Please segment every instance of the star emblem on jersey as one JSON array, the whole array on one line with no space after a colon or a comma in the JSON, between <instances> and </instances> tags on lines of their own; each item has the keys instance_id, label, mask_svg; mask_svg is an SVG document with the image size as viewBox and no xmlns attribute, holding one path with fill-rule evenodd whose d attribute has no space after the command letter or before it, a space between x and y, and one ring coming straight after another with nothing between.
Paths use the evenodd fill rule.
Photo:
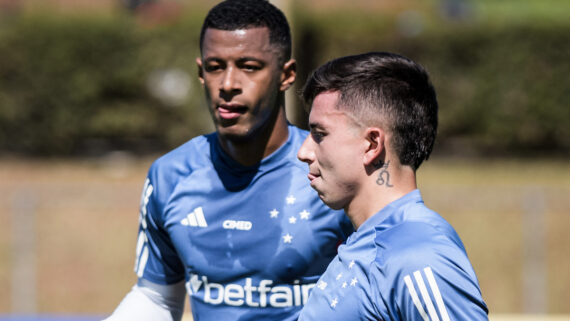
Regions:
<instances>
[{"instance_id":1,"label":"star emblem on jersey","mask_svg":"<svg viewBox=\"0 0 570 321\"><path fill-rule=\"evenodd\" d=\"M292 243L292 240L293 236L288 233L287 234L283 236L283 242L286 243Z\"/></svg>"},{"instance_id":2,"label":"star emblem on jersey","mask_svg":"<svg viewBox=\"0 0 570 321\"><path fill-rule=\"evenodd\" d=\"M289 205L291 205L295 203L296 199L293 195L289 195L286 199L286 203Z\"/></svg>"},{"instance_id":3,"label":"star emblem on jersey","mask_svg":"<svg viewBox=\"0 0 570 321\"><path fill-rule=\"evenodd\" d=\"M350 286L355 286L358 282L358 281L355 276L351 281L350 284Z\"/></svg>"},{"instance_id":4,"label":"star emblem on jersey","mask_svg":"<svg viewBox=\"0 0 570 321\"><path fill-rule=\"evenodd\" d=\"M273 218L277 218L279 214L279 211L276 209L274 209L269 212L270 213L270 217Z\"/></svg>"},{"instance_id":5,"label":"star emblem on jersey","mask_svg":"<svg viewBox=\"0 0 570 321\"><path fill-rule=\"evenodd\" d=\"M330 305L333 309L334 308L336 307L338 303L338 299L335 297L332 301Z\"/></svg>"},{"instance_id":6,"label":"star emblem on jersey","mask_svg":"<svg viewBox=\"0 0 570 321\"><path fill-rule=\"evenodd\" d=\"M330 308L335 310L343 304L343 298L347 295L351 295L354 293L354 289L349 288L358 288L358 278L354 274L355 270L350 270L356 265L355 260L351 260L348 266L341 264L337 265L340 269L330 276L330 279L325 277L328 281L319 280L316 286L319 289L327 293L328 300Z\"/></svg>"},{"instance_id":7,"label":"star emblem on jersey","mask_svg":"<svg viewBox=\"0 0 570 321\"><path fill-rule=\"evenodd\" d=\"M311 212L305 207L304 198L299 199L292 193L291 193L284 197L285 203L283 207L271 207L267 208L267 213L269 214L269 218L277 224L280 224L283 231L281 235L283 244L293 244L293 239L299 231L298 229L304 229L306 225L311 223Z\"/></svg>"},{"instance_id":8,"label":"star emblem on jersey","mask_svg":"<svg viewBox=\"0 0 570 321\"><path fill-rule=\"evenodd\" d=\"M180 221L181 224L185 226L196 227L204 228L208 226L208 225L205 219L204 213L202 207L197 207L197 208L192 211L194 212L189 213L185 218Z\"/></svg>"}]
</instances>

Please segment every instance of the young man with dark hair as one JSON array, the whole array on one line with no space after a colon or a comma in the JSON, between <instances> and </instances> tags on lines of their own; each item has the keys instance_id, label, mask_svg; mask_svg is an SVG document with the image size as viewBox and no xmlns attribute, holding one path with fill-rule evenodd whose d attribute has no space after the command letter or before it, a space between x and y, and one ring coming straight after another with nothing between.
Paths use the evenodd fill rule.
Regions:
<instances>
[{"instance_id":1,"label":"young man with dark hair","mask_svg":"<svg viewBox=\"0 0 570 321\"><path fill-rule=\"evenodd\" d=\"M452 227L439 215L425 206L416 184L416 170L430 155L436 138L438 106L435 91L424 69L416 63L400 55L380 52L374 52L332 60L318 68L307 81L302 95L311 108L309 119L310 133L298 153L298 158L309 165L309 179L322 200L333 209L344 209L356 229L344 245L339 246L338 254L322 276L301 313L299 320L419 320L487 320L487 308L482 298L478 282L461 240Z\"/></svg>"},{"instance_id":2,"label":"young man with dark hair","mask_svg":"<svg viewBox=\"0 0 570 321\"><path fill-rule=\"evenodd\" d=\"M206 101L216 129L214 133L197 137L155 161L149 171L141 199L139 235L135 268L138 278L137 284L108 320L179 320L182 314L185 294L189 293L194 320L295 320L319 277L336 253L336 247L353 229L343 212L327 209L306 181L307 169L295 156L308 133L288 124L285 114L285 91L293 84L296 75L295 62L291 57L291 43L289 27L283 13L265 0L227 0L212 8L205 19L200 39L201 57L197 58L200 79L205 91Z\"/></svg>"}]
</instances>

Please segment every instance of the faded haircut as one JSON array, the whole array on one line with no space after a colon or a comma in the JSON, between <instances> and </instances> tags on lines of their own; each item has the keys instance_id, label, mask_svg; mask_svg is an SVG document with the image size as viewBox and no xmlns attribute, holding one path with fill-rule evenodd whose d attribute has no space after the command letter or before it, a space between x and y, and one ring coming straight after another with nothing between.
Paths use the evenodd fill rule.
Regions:
<instances>
[{"instance_id":1,"label":"faded haircut","mask_svg":"<svg viewBox=\"0 0 570 321\"><path fill-rule=\"evenodd\" d=\"M230 31L241 29L245 29L261 27L267 27L270 33L269 37L270 43L278 48L280 53L279 61L283 63L290 59L292 47L290 27L283 12L266 0L227 0L221 2L212 8L207 15L202 26L200 37L200 50L202 51L203 42L205 33L208 28Z\"/></svg>"},{"instance_id":2,"label":"faded haircut","mask_svg":"<svg viewBox=\"0 0 570 321\"><path fill-rule=\"evenodd\" d=\"M314 71L307 81L302 91L302 98L309 107L317 95L324 92L340 92L339 99L336 109L347 111L360 122L369 126L378 126L392 133L391 144L402 165L409 165L416 171L423 161L428 159L433 149L438 125L438 105L434 88L425 69L410 59L400 55L384 52L371 52L363 54L343 57L329 61Z\"/></svg>"}]
</instances>

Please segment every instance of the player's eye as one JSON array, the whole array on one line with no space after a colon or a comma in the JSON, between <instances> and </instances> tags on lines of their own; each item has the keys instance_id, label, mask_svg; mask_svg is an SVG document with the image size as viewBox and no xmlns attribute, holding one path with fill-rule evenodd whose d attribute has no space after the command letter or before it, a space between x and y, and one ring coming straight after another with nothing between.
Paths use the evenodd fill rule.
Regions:
<instances>
[{"instance_id":1,"label":"player's eye","mask_svg":"<svg viewBox=\"0 0 570 321\"><path fill-rule=\"evenodd\" d=\"M221 64L217 63L209 63L205 65L204 70L207 72L214 72L223 69L223 66Z\"/></svg>"},{"instance_id":2,"label":"player's eye","mask_svg":"<svg viewBox=\"0 0 570 321\"><path fill-rule=\"evenodd\" d=\"M246 59L241 59L236 62L237 66L241 69L247 72L254 72L260 70L264 67L264 63L255 59L245 58Z\"/></svg>"},{"instance_id":3,"label":"player's eye","mask_svg":"<svg viewBox=\"0 0 570 321\"><path fill-rule=\"evenodd\" d=\"M206 72L212 72L220 69L220 67L218 66L206 66L205 69Z\"/></svg>"},{"instance_id":4,"label":"player's eye","mask_svg":"<svg viewBox=\"0 0 570 321\"><path fill-rule=\"evenodd\" d=\"M312 138L317 144L321 142L324 138L325 134L322 132L314 130L311 130L311 134Z\"/></svg>"},{"instance_id":5,"label":"player's eye","mask_svg":"<svg viewBox=\"0 0 570 321\"><path fill-rule=\"evenodd\" d=\"M261 66L252 64L244 64L242 67L243 70L250 71L250 72L257 71L261 69Z\"/></svg>"}]
</instances>

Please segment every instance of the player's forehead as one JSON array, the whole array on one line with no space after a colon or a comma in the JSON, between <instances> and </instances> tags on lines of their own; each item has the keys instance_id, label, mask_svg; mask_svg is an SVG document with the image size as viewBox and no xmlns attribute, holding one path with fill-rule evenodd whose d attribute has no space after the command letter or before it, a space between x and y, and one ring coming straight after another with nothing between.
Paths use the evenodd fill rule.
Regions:
<instances>
[{"instance_id":1,"label":"player's forehead","mask_svg":"<svg viewBox=\"0 0 570 321\"><path fill-rule=\"evenodd\" d=\"M312 102L311 109L309 115L309 123L310 127L327 127L335 124L335 121L339 121L339 117L344 117L344 111L338 109L337 106L339 98L340 97L338 92L329 91L318 94Z\"/></svg>"},{"instance_id":2,"label":"player's forehead","mask_svg":"<svg viewBox=\"0 0 570 321\"><path fill-rule=\"evenodd\" d=\"M340 92L336 91L327 91L318 94L313 101L309 115L309 127L316 129L328 129L352 127L361 127L364 125L358 119L345 108L340 107Z\"/></svg>"},{"instance_id":3,"label":"player's forehead","mask_svg":"<svg viewBox=\"0 0 570 321\"><path fill-rule=\"evenodd\" d=\"M204 37L202 47L202 55L205 59L212 57L230 55L253 56L274 55L278 52L277 47L270 42L268 27L255 27L253 28L247 28L232 30L224 30L212 28L207 28Z\"/></svg>"}]
</instances>

